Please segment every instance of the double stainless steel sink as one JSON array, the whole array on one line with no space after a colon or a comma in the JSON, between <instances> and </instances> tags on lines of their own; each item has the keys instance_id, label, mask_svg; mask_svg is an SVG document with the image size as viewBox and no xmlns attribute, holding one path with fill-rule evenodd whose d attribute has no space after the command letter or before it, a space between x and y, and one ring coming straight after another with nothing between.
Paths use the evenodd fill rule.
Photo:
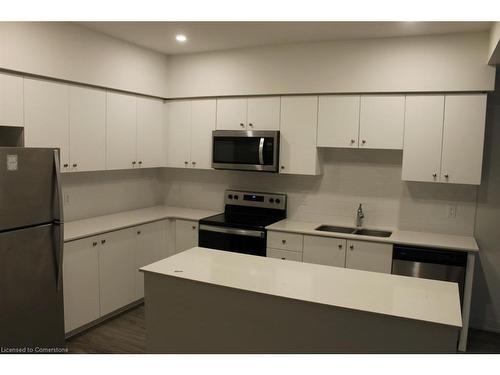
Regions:
<instances>
[{"instance_id":1,"label":"double stainless steel sink","mask_svg":"<svg viewBox=\"0 0 500 375\"><path fill-rule=\"evenodd\" d=\"M379 230L367 229L347 227L339 226L326 225L322 225L314 229L315 230L327 232L340 233L360 235L364 236L381 237L390 237L393 232Z\"/></svg>"}]
</instances>

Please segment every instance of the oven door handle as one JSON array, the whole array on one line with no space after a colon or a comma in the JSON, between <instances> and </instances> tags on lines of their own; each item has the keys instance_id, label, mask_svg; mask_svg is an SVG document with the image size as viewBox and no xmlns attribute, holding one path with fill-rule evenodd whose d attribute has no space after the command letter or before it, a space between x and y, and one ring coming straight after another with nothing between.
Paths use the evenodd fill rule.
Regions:
<instances>
[{"instance_id":1,"label":"oven door handle","mask_svg":"<svg viewBox=\"0 0 500 375\"><path fill-rule=\"evenodd\" d=\"M264 163L263 151L265 138L263 137L260 138L259 147L259 162L262 166Z\"/></svg>"},{"instance_id":2,"label":"oven door handle","mask_svg":"<svg viewBox=\"0 0 500 375\"><path fill-rule=\"evenodd\" d=\"M241 229L234 228L222 227L207 225L199 225L199 231L203 230L205 231L221 233L234 235L247 236L252 237L265 238L265 231L261 231Z\"/></svg>"}]
</instances>

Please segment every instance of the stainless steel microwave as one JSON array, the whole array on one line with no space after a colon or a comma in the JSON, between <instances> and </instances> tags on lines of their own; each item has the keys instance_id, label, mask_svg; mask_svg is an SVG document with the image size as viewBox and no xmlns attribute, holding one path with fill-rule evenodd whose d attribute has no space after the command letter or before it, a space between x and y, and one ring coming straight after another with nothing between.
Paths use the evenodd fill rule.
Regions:
<instances>
[{"instance_id":1,"label":"stainless steel microwave","mask_svg":"<svg viewBox=\"0 0 500 375\"><path fill-rule=\"evenodd\" d=\"M244 170L251 171L255 171L278 172L279 158L279 131L249 131L215 130L212 134L212 167L216 169Z\"/></svg>"}]
</instances>

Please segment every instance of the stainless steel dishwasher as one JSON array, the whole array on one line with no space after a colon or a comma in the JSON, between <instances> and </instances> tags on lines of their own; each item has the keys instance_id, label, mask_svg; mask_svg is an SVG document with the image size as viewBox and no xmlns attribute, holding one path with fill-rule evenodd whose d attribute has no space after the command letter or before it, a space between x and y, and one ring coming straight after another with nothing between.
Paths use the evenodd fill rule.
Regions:
<instances>
[{"instance_id":1,"label":"stainless steel dishwasher","mask_svg":"<svg viewBox=\"0 0 500 375\"><path fill-rule=\"evenodd\" d=\"M394 245L392 268L392 274L445 281L455 282L459 284L460 300L462 304L463 299L463 293L467 260L467 253L459 251L445 250L399 245Z\"/></svg>"}]
</instances>

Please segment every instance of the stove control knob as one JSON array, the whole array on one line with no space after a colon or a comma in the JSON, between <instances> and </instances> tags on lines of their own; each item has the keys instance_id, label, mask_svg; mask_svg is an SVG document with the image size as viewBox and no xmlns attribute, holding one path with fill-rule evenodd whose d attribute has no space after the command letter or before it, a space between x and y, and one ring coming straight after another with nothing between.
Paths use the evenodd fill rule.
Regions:
<instances>
[{"instance_id":1,"label":"stove control knob","mask_svg":"<svg viewBox=\"0 0 500 375\"><path fill-rule=\"evenodd\" d=\"M269 198L269 201L270 203L274 203L274 199L273 198Z\"/></svg>"},{"instance_id":2,"label":"stove control knob","mask_svg":"<svg viewBox=\"0 0 500 375\"><path fill-rule=\"evenodd\" d=\"M238 199L238 195L234 195L234 199L237 200Z\"/></svg>"},{"instance_id":3,"label":"stove control knob","mask_svg":"<svg viewBox=\"0 0 500 375\"><path fill-rule=\"evenodd\" d=\"M276 199L275 200L276 204L280 204L280 199L278 198Z\"/></svg>"},{"instance_id":4,"label":"stove control knob","mask_svg":"<svg viewBox=\"0 0 500 375\"><path fill-rule=\"evenodd\" d=\"M233 195L231 194L229 194L228 197L228 199L233 199Z\"/></svg>"}]
</instances>

